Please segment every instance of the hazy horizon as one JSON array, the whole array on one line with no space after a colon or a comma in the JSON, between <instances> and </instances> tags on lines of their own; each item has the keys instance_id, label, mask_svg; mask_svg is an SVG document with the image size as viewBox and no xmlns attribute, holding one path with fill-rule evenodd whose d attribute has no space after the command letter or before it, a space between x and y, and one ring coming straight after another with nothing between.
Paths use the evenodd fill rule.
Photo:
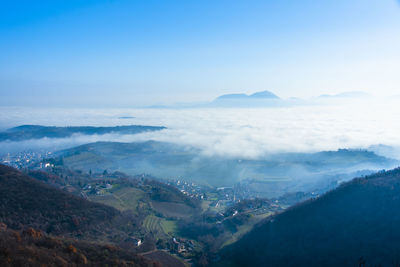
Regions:
<instances>
[{"instance_id":1,"label":"hazy horizon","mask_svg":"<svg viewBox=\"0 0 400 267\"><path fill-rule=\"evenodd\" d=\"M70 138L34 140L19 142L0 142L0 148L5 151L14 149L43 147L60 149L97 141L140 142L151 140L169 142L180 145L187 145L198 148L206 155L230 157L259 158L271 153L290 152L316 152L326 150L335 150L343 148L358 149L367 149L372 146L381 145L391 146L393 151L387 151L391 157L400 158L397 152L400 145L400 130L398 121L400 117L399 103L400 99L393 99L384 103L378 102L346 102L339 105L314 105L262 108L235 108L141 109L131 109L127 108L113 109L108 108L98 109L41 108L17 107L12 108L4 107L0 108L0 129L5 129L25 124L52 126L103 126L136 125L164 126L168 128L160 131L130 135L111 134L90 136L76 135Z\"/></svg>"},{"instance_id":2,"label":"hazy horizon","mask_svg":"<svg viewBox=\"0 0 400 267\"><path fill-rule=\"evenodd\" d=\"M298 97L307 99L323 94L334 94L350 91L363 91L378 97L395 95L399 93L400 45L400 6L396 0L347 0L318 2L314 1L254 1L250 4L239 1L204 1L200 2L154 1L43 1L39 2L21 1L4 1L0 6L0 106L38 106L42 105L80 107L129 107L186 102L209 101L220 95L230 93L250 93L266 90L271 91L283 98Z\"/></svg>"},{"instance_id":3,"label":"hazy horizon","mask_svg":"<svg viewBox=\"0 0 400 267\"><path fill-rule=\"evenodd\" d=\"M237 266L400 266L400 74L400 0L185 0L0 0L0 266L172 266L176 267Z\"/></svg>"}]
</instances>

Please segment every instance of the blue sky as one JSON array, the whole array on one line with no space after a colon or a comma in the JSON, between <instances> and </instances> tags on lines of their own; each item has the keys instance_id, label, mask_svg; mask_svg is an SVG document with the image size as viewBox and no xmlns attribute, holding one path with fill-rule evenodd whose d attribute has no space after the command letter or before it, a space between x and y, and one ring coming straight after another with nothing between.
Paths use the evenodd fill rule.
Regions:
<instances>
[{"instance_id":1,"label":"blue sky","mask_svg":"<svg viewBox=\"0 0 400 267\"><path fill-rule=\"evenodd\" d=\"M400 93L400 6L397 0L332 0L238 1L234 0L172 1L88 1L37 1L1 0L0 5L0 105L28 105L32 103L66 105L104 104L111 105L136 105L190 101L206 101L224 93L269 90L283 97L309 97L325 93L336 93L344 91L365 91L375 95L390 95Z\"/></svg>"}]
</instances>

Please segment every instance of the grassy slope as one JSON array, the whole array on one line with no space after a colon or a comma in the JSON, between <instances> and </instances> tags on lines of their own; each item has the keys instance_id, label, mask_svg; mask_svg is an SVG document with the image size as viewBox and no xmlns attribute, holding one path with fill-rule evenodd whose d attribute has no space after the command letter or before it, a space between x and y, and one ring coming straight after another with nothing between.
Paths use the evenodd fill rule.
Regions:
<instances>
[{"instance_id":1,"label":"grassy slope","mask_svg":"<svg viewBox=\"0 0 400 267\"><path fill-rule=\"evenodd\" d=\"M143 226L147 231L151 232L160 238L168 236L171 232L173 234L177 232L177 225L175 220L168 220L155 215L157 212L167 217L175 217L177 218L190 216L193 212L193 208L182 203L156 201L152 201L144 191L133 187L118 187L115 189L111 189L110 192L103 195L94 195L90 196L90 201L98 202L115 208L122 211L130 210L137 214L137 208L140 204L140 202L151 203L151 207L155 210L149 210L150 215L145 218L143 222Z\"/></svg>"},{"instance_id":2,"label":"grassy slope","mask_svg":"<svg viewBox=\"0 0 400 267\"><path fill-rule=\"evenodd\" d=\"M272 215L272 213L264 213L266 214L257 215L253 215L249 221L239 227L238 226L238 231L232 234L231 236L227 237L228 238L223 244L221 248L232 244L239 240L239 239L252 230L255 225L267 217Z\"/></svg>"},{"instance_id":3,"label":"grassy slope","mask_svg":"<svg viewBox=\"0 0 400 267\"><path fill-rule=\"evenodd\" d=\"M110 193L103 195L94 195L90 196L90 200L96 202L111 206L121 211L130 210L136 212L140 200L145 198L145 193L141 190L131 187L124 187Z\"/></svg>"},{"instance_id":4,"label":"grassy slope","mask_svg":"<svg viewBox=\"0 0 400 267\"><path fill-rule=\"evenodd\" d=\"M153 209L167 217L182 218L186 218L191 216L194 214L195 210L191 207L183 203L165 202L157 201L153 201L151 202Z\"/></svg>"}]
</instances>

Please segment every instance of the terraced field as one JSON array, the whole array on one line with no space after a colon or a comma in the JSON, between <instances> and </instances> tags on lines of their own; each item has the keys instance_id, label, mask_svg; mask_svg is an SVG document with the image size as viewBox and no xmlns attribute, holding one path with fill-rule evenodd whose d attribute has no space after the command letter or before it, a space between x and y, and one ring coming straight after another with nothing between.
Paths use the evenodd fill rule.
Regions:
<instances>
[{"instance_id":1,"label":"terraced field","mask_svg":"<svg viewBox=\"0 0 400 267\"><path fill-rule=\"evenodd\" d=\"M145 193L141 190L135 188L129 187L123 187L118 189L112 193L108 193L104 195L95 195L90 197L90 200L114 207L122 211L127 210L131 210L135 212L140 200L141 199L145 198Z\"/></svg>"},{"instance_id":2,"label":"terraced field","mask_svg":"<svg viewBox=\"0 0 400 267\"><path fill-rule=\"evenodd\" d=\"M172 234L176 232L177 228L175 221L169 220L164 219L153 215L150 215L145 218L143 225L147 230L152 232L157 235L168 235Z\"/></svg>"}]
</instances>

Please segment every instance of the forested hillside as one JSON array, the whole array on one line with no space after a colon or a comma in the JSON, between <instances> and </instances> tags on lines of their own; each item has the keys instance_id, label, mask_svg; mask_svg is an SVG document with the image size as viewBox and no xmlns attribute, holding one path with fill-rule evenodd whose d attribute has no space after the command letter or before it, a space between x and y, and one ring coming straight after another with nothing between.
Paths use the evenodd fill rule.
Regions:
<instances>
[{"instance_id":1,"label":"forested hillside","mask_svg":"<svg viewBox=\"0 0 400 267\"><path fill-rule=\"evenodd\" d=\"M13 229L20 229L25 226L30 226L56 235L74 232L85 231L110 220L119 214L117 210L111 207L91 202L74 196L50 186L44 184L12 168L0 164L0 220Z\"/></svg>"},{"instance_id":2,"label":"forested hillside","mask_svg":"<svg viewBox=\"0 0 400 267\"><path fill-rule=\"evenodd\" d=\"M154 266L162 266L156 262L122 249L113 245L103 244L51 237L38 230L31 228L22 231L18 231L7 229L7 225L0 223L0 266L85 266Z\"/></svg>"},{"instance_id":3,"label":"forested hillside","mask_svg":"<svg viewBox=\"0 0 400 267\"><path fill-rule=\"evenodd\" d=\"M319 198L305 202L265 221L256 227L239 241L228 248L223 252L224 258L223 262L238 266L359 266L398 266L400 259L400 168L391 171L381 172L368 177L355 179L324 195Z\"/></svg>"}]
</instances>

